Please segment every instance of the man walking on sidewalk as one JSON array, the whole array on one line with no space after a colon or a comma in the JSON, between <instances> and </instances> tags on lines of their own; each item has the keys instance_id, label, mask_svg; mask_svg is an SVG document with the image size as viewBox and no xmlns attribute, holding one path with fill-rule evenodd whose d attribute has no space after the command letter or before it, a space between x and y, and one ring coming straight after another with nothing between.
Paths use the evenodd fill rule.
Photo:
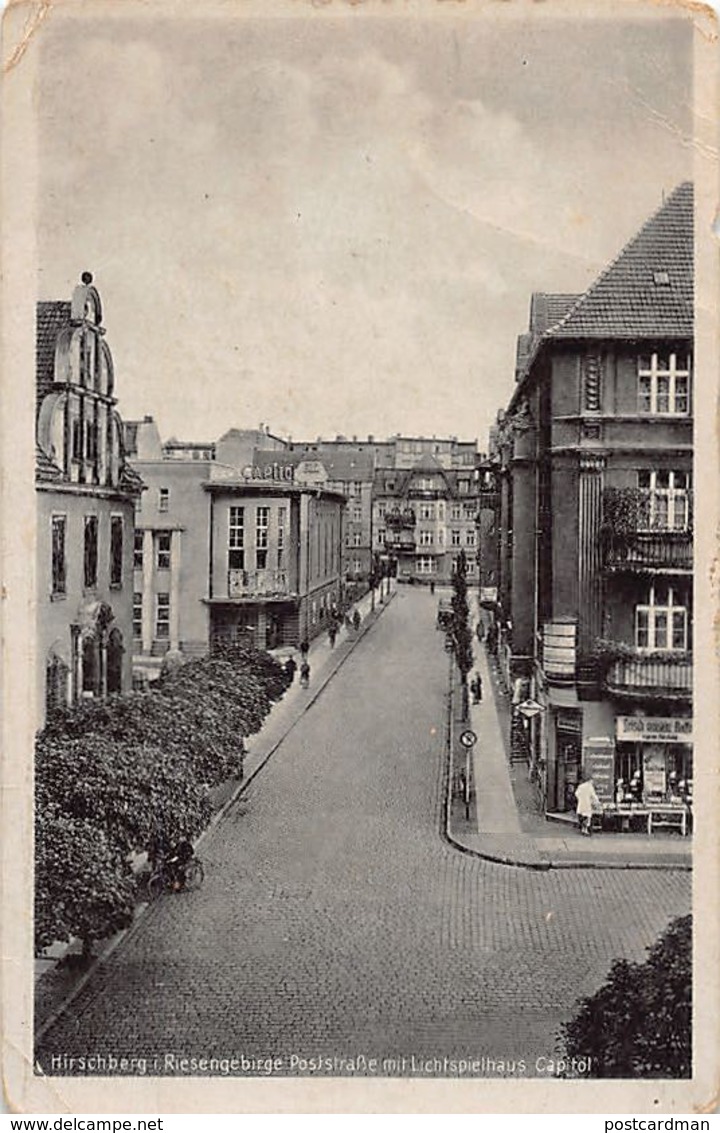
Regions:
<instances>
[{"instance_id":1,"label":"man walking on sidewalk","mask_svg":"<svg viewBox=\"0 0 720 1133\"><path fill-rule=\"evenodd\" d=\"M581 835L591 836L592 831L592 817L595 810L600 808L600 801L596 793L592 776L585 777L575 790L576 804L576 811Z\"/></svg>"}]
</instances>

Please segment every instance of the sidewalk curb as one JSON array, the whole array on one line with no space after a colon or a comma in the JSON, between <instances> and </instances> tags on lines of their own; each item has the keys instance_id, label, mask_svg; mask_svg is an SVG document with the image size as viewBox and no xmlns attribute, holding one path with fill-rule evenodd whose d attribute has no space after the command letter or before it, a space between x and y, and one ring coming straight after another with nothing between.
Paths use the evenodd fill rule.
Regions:
<instances>
[{"instance_id":1,"label":"sidewalk curb","mask_svg":"<svg viewBox=\"0 0 720 1133\"><path fill-rule=\"evenodd\" d=\"M444 820L441 836L446 843L455 850L472 857L495 864L547 873L550 869L569 870L639 870L665 872L693 872L692 860L688 862L657 862L640 861L636 863L625 860L618 862L571 860L552 858L543 858L539 861L523 860L521 856L512 856L472 847L457 838L451 831L451 808L452 802L450 784L452 753L450 745L450 716L452 701L448 694L447 699L443 783L444 798L441 805L444 810ZM542 850L534 839L538 854L542 854Z\"/></svg>"},{"instance_id":2,"label":"sidewalk curb","mask_svg":"<svg viewBox=\"0 0 720 1133\"><path fill-rule=\"evenodd\" d=\"M289 722L287 727L264 755L260 757L259 763L249 775L240 782L232 794L212 817L208 825L199 835L195 845L199 846L205 838L221 820L232 805L240 799L244 793L292 731L320 696L331 680L352 654L358 643L376 622L395 596L396 591L392 590L383 604L368 613L363 621L359 633L351 640L349 648L339 658L332 668L328 670L308 700L296 716Z\"/></svg>"},{"instance_id":3,"label":"sidewalk curb","mask_svg":"<svg viewBox=\"0 0 720 1133\"><path fill-rule=\"evenodd\" d=\"M195 841L196 848L218 824L232 805L236 803L250 784L262 770L290 733L320 696L334 676L352 654L356 646L376 623L398 592L392 589L382 603L378 603L364 618L359 631L350 642L350 646L327 672L308 701L266 753L249 776L241 781L231 795L211 818L209 823ZM33 1045L34 1051L45 1035L65 1013L75 999L79 996L95 973L112 955L119 946L130 939L144 922L150 904L142 901L135 909L131 924L111 938L60 1003L38 1027L33 1027Z\"/></svg>"}]
</instances>

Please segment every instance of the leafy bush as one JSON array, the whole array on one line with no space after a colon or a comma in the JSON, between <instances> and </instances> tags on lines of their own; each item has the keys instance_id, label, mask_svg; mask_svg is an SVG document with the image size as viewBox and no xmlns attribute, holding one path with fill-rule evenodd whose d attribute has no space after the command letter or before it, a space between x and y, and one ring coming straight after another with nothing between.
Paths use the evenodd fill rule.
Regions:
<instances>
[{"instance_id":1,"label":"leafy bush","mask_svg":"<svg viewBox=\"0 0 720 1133\"><path fill-rule=\"evenodd\" d=\"M119 857L117 850L105 833L96 823L86 818L75 818L62 813L59 806L37 806L36 813L35 897L35 943L38 950L56 941L68 941L73 937L81 937L87 952L93 940L101 939L127 926L133 917L134 887L129 865Z\"/></svg>"},{"instance_id":2,"label":"leafy bush","mask_svg":"<svg viewBox=\"0 0 720 1133\"><path fill-rule=\"evenodd\" d=\"M649 951L647 960L640 964L620 960L612 966L607 982L594 995L581 1001L576 1017L563 1027L563 1036L568 1057L591 1060L586 1076L604 1078L688 1078L692 1076L691 1015L692 978L691 973L692 919L689 915L675 920Z\"/></svg>"},{"instance_id":3,"label":"leafy bush","mask_svg":"<svg viewBox=\"0 0 720 1133\"><path fill-rule=\"evenodd\" d=\"M152 858L161 846L175 845L182 837L192 838L206 826L212 813L207 789L243 772L244 738L259 731L272 705L290 683L283 667L268 654L249 646L234 646L166 672L150 691L90 701L52 713L36 742L36 946L41 949L51 942L79 935L87 945L128 923L132 911L134 884L129 862L132 855L146 851Z\"/></svg>"}]
</instances>

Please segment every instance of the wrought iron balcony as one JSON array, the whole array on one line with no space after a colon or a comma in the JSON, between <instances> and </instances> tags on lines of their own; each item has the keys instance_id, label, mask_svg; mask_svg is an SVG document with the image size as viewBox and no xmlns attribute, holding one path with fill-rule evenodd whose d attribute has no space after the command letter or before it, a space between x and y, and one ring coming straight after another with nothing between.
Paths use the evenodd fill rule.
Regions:
<instances>
[{"instance_id":1,"label":"wrought iron balcony","mask_svg":"<svg viewBox=\"0 0 720 1133\"><path fill-rule=\"evenodd\" d=\"M634 656L619 658L611 662L606 672L605 679L606 688L611 692L620 693L641 698L651 696L677 698L688 698L692 697L693 671L692 654L680 655L674 651L668 658L664 658L656 653L648 656L639 653Z\"/></svg>"},{"instance_id":2,"label":"wrought iron balcony","mask_svg":"<svg viewBox=\"0 0 720 1133\"><path fill-rule=\"evenodd\" d=\"M641 573L657 571L684 573L691 573L693 569L692 491L677 492L661 509L658 496L644 490L608 488L603 493L603 521L601 539L604 569L608 572L634 572Z\"/></svg>"},{"instance_id":3,"label":"wrought iron balcony","mask_svg":"<svg viewBox=\"0 0 720 1133\"><path fill-rule=\"evenodd\" d=\"M655 570L691 573L693 569L693 542L691 532L659 531L637 532L628 536L611 536L604 543L604 567L609 572L631 571L640 573Z\"/></svg>"},{"instance_id":4,"label":"wrought iron balcony","mask_svg":"<svg viewBox=\"0 0 720 1133\"><path fill-rule=\"evenodd\" d=\"M387 551L395 553L401 552L408 553L415 553L417 546L414 534L407 532L393 532L387 531L385 539L385 544Z\"/></svg>"},{"instance_id":5,"label":"wrought iron balcony","mask_svg":"<svg viewBox=\"0 0 720 1133\"><path fill-rule=\"evenodd\" d=\"M228 572L228 598L266 598L286 595L290 593L289 588L288 574L286 570L275 570L269 569L249 571L231 568Z\"/></svg>"},{"instance_id":6,"label":"wrought iron balcony","mask_svg":"<svg viewBox=\"0 0 720 1133\"><path fill-rule=\"evenodd\" d=\"M399 529L410 528L414 527L416 523L416 514L414 510L409 509L397 510L388 511L385 516L385 523L387 528Z\"/></svg>"}]
</instances>

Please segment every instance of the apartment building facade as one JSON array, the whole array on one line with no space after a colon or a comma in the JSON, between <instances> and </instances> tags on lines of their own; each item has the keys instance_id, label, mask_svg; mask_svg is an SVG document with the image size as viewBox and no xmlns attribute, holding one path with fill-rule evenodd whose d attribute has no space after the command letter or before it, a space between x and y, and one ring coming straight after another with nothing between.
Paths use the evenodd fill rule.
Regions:
<instances>
[{"instance_id":1,"label":"apartment building facade","mask_svg":"<svg viewBox=\"0 0 720 1133\"><path fill-rule=\"evenodd\" d=\"M288 456L282 443L259 449L269 435L261 430L231 430L216 442L161 442L155 421L128 422L129 446L137 452L134 464L148 488L137 513L134 549L134 669L138 683L156 678L165 658L201 656L216 643L249 635L260 648L295 646L305 637L312 638L329 624L330 611L341 602L344 548L345 496L324 482L309 484L296 475L296 460Z\"/></svg>"},{"instance_id":2,"label":"apartment building facade","mask_svg":"<svg viewBox=\"0 0 720 1133\"><path fill-rule=\"evenodd\" d=\"M692 798L693 372L693 186L680 185L583 296L533 296L529 334L519 337L517 389L494 431L492 460L500 521L497 544L499 649L506 652L508 672L516 687L515 701L530 698L538 707L528 725L530 758L541 779L548 811L566 811L574 806L574 789L583 771L593 773L600 798L608 805L665 806L668 815L687 806Z\"/></svg>"}]
</instances>

